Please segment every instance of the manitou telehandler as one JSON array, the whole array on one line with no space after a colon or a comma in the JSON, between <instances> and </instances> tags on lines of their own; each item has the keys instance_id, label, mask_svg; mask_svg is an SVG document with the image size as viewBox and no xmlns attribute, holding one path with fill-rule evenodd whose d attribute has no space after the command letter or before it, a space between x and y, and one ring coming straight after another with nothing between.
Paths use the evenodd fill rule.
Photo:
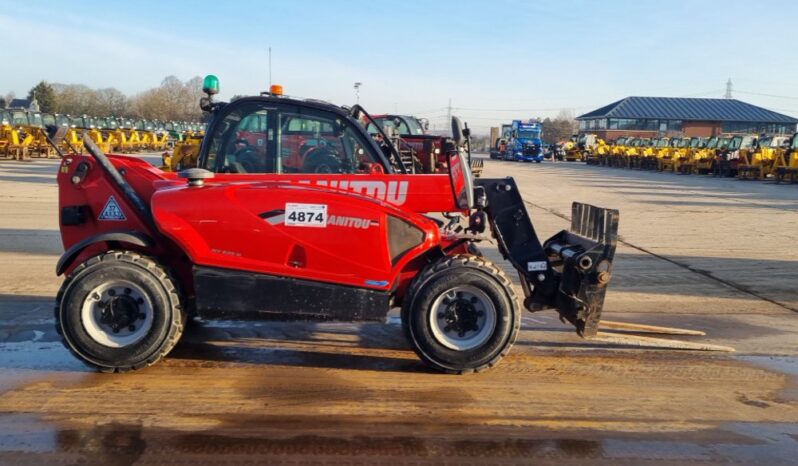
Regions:
<instances>
[{"instance_id":1,"label":"manitou telehandler","mask_svg":"<svg viewBox=\"0 0 798 466\"><path fill-rule=\"evenodd\" d=\"M362 321L384 319L391 308L401 308L402 330L421 359L438 370L453 373L480 371L497 364L515 342L521 324L521 308L512 285L502 270L480 254L474 242L491 239L516 270L524 293L522 306L531 311L554 309L583 336L616 342L624 336L598 333L606 288L611 279L619 212L574 202L570 229L540 243L514 179L473 179L464 152L456 150L465 137L457 126L443 148L447 159L447 174L407 174L394 148L386 155L360 123L374 121L360 105L348 108L320 102L285 97L277 90L225 104L212 101L219 79L206 77L201 108L212 116L196 167L177 173L164 172L137 158L103 154L88 136L84 139L89 156L65 155L58 173L60 226L65 251L55 271L67 276L57 296L54 319L65 344L79 359L103 371L128 371L155 363L175 347L188 316ZM285 169L292 156L329 168L324 172ZM673 341L647 337L644 344L674 346ZM299 142L305 136L320 139L311 149ZM679 348L708 346L678 342ZM441 212L448 223L427 215ZM651 330L650 326L630 326L638 331Z\"/></svg>"}]
</instances>

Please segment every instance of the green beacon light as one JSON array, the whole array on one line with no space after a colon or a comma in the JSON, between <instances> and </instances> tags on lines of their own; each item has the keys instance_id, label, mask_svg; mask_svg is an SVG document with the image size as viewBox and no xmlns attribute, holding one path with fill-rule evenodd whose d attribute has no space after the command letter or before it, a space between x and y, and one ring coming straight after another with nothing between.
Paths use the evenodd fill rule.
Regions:
<instances>
[{"instance_id":1,"label":"green beacon light","mask_svg":"<svg viewBox=\"0 0 798 466\"><path fill-rule=\"evenodd\" d=\"M203 85L203 92L209 95L216 95L219 91L219 82L218 78L214 75L208 75L204 78Z\"/></svg>"}]
</instances>

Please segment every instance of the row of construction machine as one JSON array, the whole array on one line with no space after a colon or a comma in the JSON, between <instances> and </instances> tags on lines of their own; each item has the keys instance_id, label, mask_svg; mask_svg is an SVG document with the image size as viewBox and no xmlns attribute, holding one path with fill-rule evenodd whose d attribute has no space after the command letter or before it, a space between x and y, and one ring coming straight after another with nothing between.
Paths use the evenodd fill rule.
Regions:
<instances>
[{"instance_id":1,"label":"row of construction machine","mask_svg":"<svg viewBox=\"0 0 798 466\"><path fill-rule=\"evenodd\" d=\"M622 137L607 145L599 145L586 160L590 164L620 168L663 171L681 174L700 174L718 177L736 177L743 180L764 180L772 177L776 182L788 181L792 183L798 181L798 156L793 156L798 146L795 135L759 136L742 134L729 136L714 136L709 138L695 137L660 137L656 138Z\"/></svg>"},{"instance_id":2,"label":"row of construction machine","mask_svg":"<svg viewBox=\"0 0 798 466\"><path fill-rule=\"evenodd\" d=\"M157 120L133 119L110 117L98 118L85 115L77 116L38 112L21 109L0 109L0 159L15 160L29 160L34 157L45 158L57 156L54 146L48 143L46 133L48 127L65 127L65 134L59 146L63 151L81 153L84 147L83 140L84 132L99 148L107 152L128 153L146 151L162 151L187 140L196 145L197 134L200 138L205 126L199 123L175 122L161 122Z\"/></svg>"}]
</instances>

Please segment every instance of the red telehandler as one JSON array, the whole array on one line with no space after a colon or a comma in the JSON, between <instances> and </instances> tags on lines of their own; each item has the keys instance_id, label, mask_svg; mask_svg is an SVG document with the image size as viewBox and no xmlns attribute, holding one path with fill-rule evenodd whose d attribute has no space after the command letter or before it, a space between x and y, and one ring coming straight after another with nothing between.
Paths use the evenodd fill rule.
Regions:
<instances>
[{"instance_id":1,"label":"red telehandler","mask_svg":"<svg viewBox=\"0 0 798 466\"><path fill-rule=\"evenodd\" d=\"M157 362L175 346L190 315L206 318L269 318L358 321L383 320L391 308L401 307L402 329L420 358L438 370L453 373L477 372L495 365L509 351L519 332L522 311L510 281L501 269L480 255L473 242L491 238L518 272L524 293L523 307L531 311L555 308L584 337L596 337L617 240L618 211L574 203L571 231L563 231L540 243L513 178L474 180L460 146L462 133L446 142L447 174L408 175L396 150L386 155L359 121L373 119L360 107L346 108L320 102L286 97L275 91L226 103L213 102L219 80L207 77L201 107L212 115L196 167L176 173L162 171L138 158L105 154L86 136L84 142L89 155L65 154L58 174L60 226L65 252L57 264L57 273L66 275L55 305L55 324L66 346L85 363L107 372L134 370ZM448 223L429 216L441 212Z\"/></svg>"}]
</instances>

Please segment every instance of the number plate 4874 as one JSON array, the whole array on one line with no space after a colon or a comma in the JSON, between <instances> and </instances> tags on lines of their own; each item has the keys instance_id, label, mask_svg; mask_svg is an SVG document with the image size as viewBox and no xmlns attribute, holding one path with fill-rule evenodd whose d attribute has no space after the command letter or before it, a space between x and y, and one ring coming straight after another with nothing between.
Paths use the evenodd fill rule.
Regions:
<instances>
[{"instance_id":1,"label":"number plate 4874","mask_svg":"<svg viewBox=\"0 0 798 466\"><path fill-rule=\"evenodd\" d=\"M327 225L327 205L322 204L286 203L285 214L285 225L297 227L310 227L325 228Z\"/></svg>"}]
</instances>

